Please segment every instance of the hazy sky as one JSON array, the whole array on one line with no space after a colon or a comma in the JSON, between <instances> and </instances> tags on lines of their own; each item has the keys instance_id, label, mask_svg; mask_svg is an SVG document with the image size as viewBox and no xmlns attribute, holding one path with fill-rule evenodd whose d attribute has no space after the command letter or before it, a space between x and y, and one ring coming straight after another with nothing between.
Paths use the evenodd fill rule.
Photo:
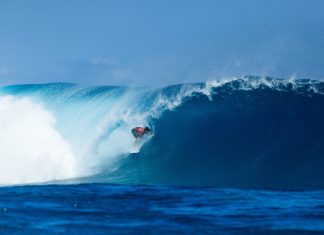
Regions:
<instances>
[{"instance_id":1,"label":"hazy sky","mask_svg":"<svg viewBox=\"0 0 324 235\"><path fill-rule=\"evenodd\" d=\"M157 85L218 79L224 77L252 74L288 78L293 76L299 78L324 79L324 1L318 0L271 0L266 1L260 0L210 0L186 0L182 1L174 0L125 0L107 1L89 0L41 0L37 1L27 0L0 0L0 85L23 83L68 82L87 84Z\"/></svg>"}]
</instances>

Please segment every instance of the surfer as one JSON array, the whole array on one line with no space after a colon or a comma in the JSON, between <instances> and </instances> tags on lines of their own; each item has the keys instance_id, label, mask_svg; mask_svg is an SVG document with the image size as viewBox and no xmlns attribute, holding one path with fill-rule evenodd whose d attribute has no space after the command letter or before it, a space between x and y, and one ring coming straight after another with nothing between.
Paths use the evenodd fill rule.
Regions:
<instances>
[{"instance_id":1,"label":"surfer","mask_svg":"<svg viewBox=\"0 0 324 235\"><path fill-rule=\"evenodd\" d=\"M136 139L136 143L137 142L146 134L148 134L152 132L150 128L148 127L136 127L131 130L131 131L133 135Z\"/></svg>"}]
</instances>

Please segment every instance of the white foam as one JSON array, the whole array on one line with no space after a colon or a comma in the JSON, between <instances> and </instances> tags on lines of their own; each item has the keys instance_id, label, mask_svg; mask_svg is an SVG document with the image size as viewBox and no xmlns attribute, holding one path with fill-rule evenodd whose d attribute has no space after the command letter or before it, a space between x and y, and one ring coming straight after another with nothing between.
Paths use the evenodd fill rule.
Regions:
<instances>
[{"instance_id":1,"label":"white foam","mask_svg":"<svg viewBox=\"0 0 324 235\"><path fill-rule=\"evenodd\" d=\"M74 177L78 175L75 159L69 145L55 129L55 118L39 104L35 104L28 98L17 99L11 96L0 97L0 184L20 184L41 182L69 178Z\"/></svg>"}]
</instances>

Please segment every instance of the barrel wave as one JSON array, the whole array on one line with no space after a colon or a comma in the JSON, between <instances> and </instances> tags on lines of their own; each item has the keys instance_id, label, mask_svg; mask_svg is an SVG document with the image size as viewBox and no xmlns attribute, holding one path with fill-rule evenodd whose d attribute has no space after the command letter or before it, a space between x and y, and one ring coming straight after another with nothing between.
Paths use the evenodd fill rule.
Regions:
<instances>
[{"instance_id":1,"label":"barrel wave","mask_svg":"<svg viewBox=\"0 0 324 235\"><path fill-rule=\"evenodd\" d=\"M182 84L159 88L146 87L142 88L114 87L105 86L89 87L71 84L21 85L0 87L0 184L44 183L56 181L60 183L99 182L134 184L156 184L169 185L295 189L324 189L324 127L323 123L324 111L324 83L316 80L292 80L247 76L246 77L192 84ZM139 153L135 154L129 153L134 141L130 131L133 127L147 125L153 128L155 134L143 144Z\"/></svg>"}]
</instances>

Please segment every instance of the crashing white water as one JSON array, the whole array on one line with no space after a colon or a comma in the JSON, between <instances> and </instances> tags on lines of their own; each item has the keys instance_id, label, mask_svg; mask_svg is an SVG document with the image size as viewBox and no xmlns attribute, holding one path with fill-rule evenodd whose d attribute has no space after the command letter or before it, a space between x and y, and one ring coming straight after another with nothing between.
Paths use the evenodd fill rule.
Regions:
<instances>
[{"instance_id":1,"label":"crashing white water","mask_svg":"<svg viewBox=\"0 0 324 235\"><path fill-rule=\"evenodd\" d=\"M105 114L98 118L96 114L92 116L86 109L74 104L68 108L69 112L65 113L64 108L50 109L38 100L30 97L0 96L0 185L36 183L68 179L96 174L108 169L119 157L127 155L134 146L134 138L129 131L136 125L146 125L141 116L131 117L123 108L125 104L123 99L105 110ZM79 115L74 115L78 110L82 110Z\"/></svg>"},{"instance_id":2,"label":"crashing white water","mask_svg":"<svg viewBox=\"0 0 324 235\"><path fill-rule=\"evenodd\" d=\"M47 111L41 105L33 103L30 99L25 98L19 99L10 96L0 97L0 184L16 184L47 181L74 177L78 175L75 158L68 143L62 137L55 128L55 118Z\"/></svg>"}]
</instances>

